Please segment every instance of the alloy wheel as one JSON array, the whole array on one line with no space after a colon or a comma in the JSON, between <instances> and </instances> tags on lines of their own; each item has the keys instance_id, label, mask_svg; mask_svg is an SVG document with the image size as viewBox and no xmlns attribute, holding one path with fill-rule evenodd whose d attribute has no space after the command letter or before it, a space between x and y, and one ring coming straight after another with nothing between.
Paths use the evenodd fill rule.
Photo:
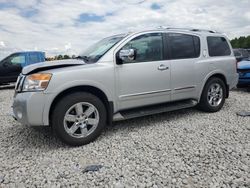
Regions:
<instances>
[{"instance_id":1,"label":"alloy wheel","mask_svg":"<svg viewBox=\"0 0 250 188\"><path fill-rule=\"evenodd\" d=\"M223 90L220 84L216 83L212 83L208 90L208 92L207 99L209 104L214 107L216 107L220 105L223 99Z\"/></svg>"},{"instance_id":2,"label":"alloy wheel","mask_svg":"<svg viewBox=\"0 0 250 188\"><path fill-rule=\"evenodd\" d=\"M77 138L81 138L86 137L92 133L97 127L99 122L99 113L96 107L93 105L89 103L85 102L79 102L70 107L65 114L64 119L64 127L67 133L71 136Z\"/></svg>"}]
</instances>

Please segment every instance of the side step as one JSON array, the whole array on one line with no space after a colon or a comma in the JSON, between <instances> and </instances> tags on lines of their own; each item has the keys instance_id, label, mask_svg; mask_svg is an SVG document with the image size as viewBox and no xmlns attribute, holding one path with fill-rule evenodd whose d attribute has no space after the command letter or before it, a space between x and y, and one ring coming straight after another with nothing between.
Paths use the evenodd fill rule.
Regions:
<instances>
[{"instance_id":1,"label":"side step","mask_svg":"<svg viewBox=\"0 0 250 188\"><path fill-rule=\"evenodd\" d=\"M188 108L193 107L197 105L197 101L193 100L183 100L181 101L173 102L160 104L142 107L126 110L116 113L113 117L113 121L117 121L122 120L134 118L144 116L155 114L172 111Z\"/></svg>"}]
</instances>

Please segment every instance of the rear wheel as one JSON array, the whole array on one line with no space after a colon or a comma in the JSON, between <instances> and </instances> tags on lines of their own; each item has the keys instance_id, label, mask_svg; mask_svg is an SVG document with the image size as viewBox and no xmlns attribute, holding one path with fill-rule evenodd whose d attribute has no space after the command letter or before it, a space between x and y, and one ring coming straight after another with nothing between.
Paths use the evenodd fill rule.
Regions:
<instances>
[{"instance_id":1,"label":"rear wheel","mask_svg":"<svg viewBox=\"0 0 250 188\"><path fill-rule=\"evenodd\" d=\"M212 78L208 80L203 90L200 101L198 105L198 108L203 111L210 112L216 112L220 110L223 106L225 101L226 92L226 88L225 83L221 79L216 77L212 77Z\"/></svg>"},{"instance_id":2,"label":"rear wheel","mask_svg":"<svg viewBox=\"0 0 250 188\"><path fill-rule=\"evenodd\" d=\"M66 96L61 99L56 105L53 111L51 119L53 129L60 139L67 144L71 145L76 146L87 144L95 140L101 133L106 123L106 109L104 105L101 100L97 97L89 93L83 92L76 92L78 93L73 93Z\"/></svg>"}]
</instances>

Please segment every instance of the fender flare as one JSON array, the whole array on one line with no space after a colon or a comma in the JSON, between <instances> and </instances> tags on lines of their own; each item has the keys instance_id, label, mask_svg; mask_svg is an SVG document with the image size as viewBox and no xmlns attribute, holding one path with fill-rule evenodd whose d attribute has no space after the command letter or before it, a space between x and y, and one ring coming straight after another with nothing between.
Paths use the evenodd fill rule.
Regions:
<instances>
[{"instance_id":1,"label":"fender flare","mask_svg":"<svg viewBox=\"0 0 250 188\"><path fill-rule=\"evenodd\" d=\"M213 71L208 74L207 74L202 83L201 88L202 88L199 92L198 97L199 95L198 102L199 102L204 88L205 86L205 85L210 78L216 76L214 77L218 76L216 77L222 77L224 82L225 82L225 83L227 90L227 97L228 95L228 80L225 75L226 75L224 71L220 70L217 70Z\"/></svg>"},{"instance_id":2,"label":"fender flare","mask_svg":"<svg viewBox=\"0 0 250 188\"><path fill-rule=\"evenodd\" d=\"M106 97L108 101L114 101L113 98L113 97L110 92L105 89L105 87L100 84L86 80L87 81L74 81L66 83L62 85L55 90L51 94L50 92L46 93L48 97L44 106L43 115L43 124L45 125L49 125L49 120L52 104L53 106L53 103L56 99L58 97L64 92L71 89L81 87L90 87L95 88L103 93Z\"/></svg>"}]
</instances>

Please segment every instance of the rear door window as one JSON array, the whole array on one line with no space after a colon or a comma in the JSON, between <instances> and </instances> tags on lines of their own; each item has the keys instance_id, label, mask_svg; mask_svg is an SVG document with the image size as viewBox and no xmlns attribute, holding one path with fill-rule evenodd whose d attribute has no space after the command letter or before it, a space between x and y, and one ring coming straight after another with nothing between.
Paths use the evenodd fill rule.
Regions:
<instances>
[{"instance_id":1,"label":"rear door window","mask_svg":"<svg viewBox=\"0 0 250 188\"><path fill-rule=\"evenodd\" d=\"M226 56L231 54L231 51L227 41L224 37L217 37L209 36L208 38L207 36L207 40L208 46L209 56L213 57L214 56Z\"/></svg>"},{"instance_id":2,"label":"rear door window","mask_svg":"<svg viewBox=\"0 0 250 188\"><path fill-rule=\"evenodd\" d=\"M183 59L192 58L196 58L200 56L200 41L199 37L191 35L186 34L174 33L170 33L169 35L170 47L171 55L171 59Z\"/></svg>"}]
</instances>

